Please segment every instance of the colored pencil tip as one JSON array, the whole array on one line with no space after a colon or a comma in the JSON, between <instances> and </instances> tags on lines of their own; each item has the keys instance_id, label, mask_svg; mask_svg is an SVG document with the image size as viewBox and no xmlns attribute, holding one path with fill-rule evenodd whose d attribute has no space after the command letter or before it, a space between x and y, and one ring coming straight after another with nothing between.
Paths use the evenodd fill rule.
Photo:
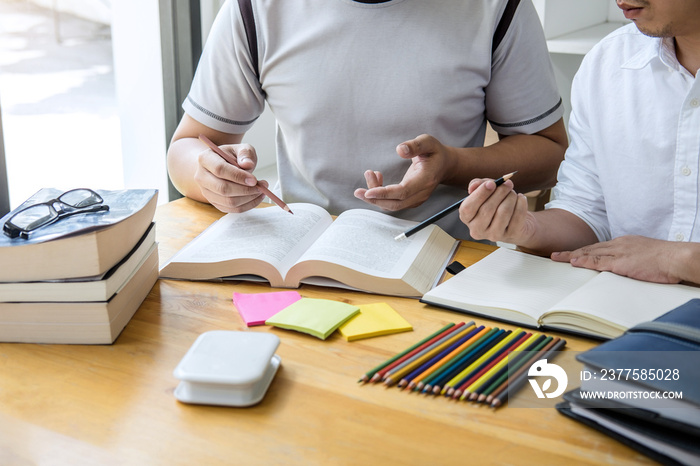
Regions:
<instances>
[{"instance_id":1,"label":"colored pencil tip","mask_svg":"<svg viewBox=\"0 0 700 466\"><path fill-rule=\"evenodd\" d=\"M294 215L290 208L287 206L285 206L284 209L286 211L293 215Z\"/></svg>"},{"instance_id":2,"label":"colored pencil tip","mask_svg":"<svg viewBox=\"0 0 700 466\"><path fill-rule=\"evenodd\" d=\"M402 233L398 235L394 238L395 240L396 241L402 241L407 238L406 237L405 233Z\"/></svg>"}]
</instances>

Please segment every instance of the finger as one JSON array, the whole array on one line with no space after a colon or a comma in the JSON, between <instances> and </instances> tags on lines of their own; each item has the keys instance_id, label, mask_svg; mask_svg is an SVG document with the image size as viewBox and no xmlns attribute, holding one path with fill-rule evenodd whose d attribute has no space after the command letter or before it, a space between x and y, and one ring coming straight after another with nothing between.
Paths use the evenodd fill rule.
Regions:
<instances>
[{"instance_id":1,"label":"finger","mask_svg":"<svg viewBox=\"0 0 700 466\"><path fill-rule=\"evenodd\" d=\"M391 211L396 211L421 205L430 195L430 190L422 190L415 192L411 192L408 188L401 185L390 185L382 188L375 188L365 193L365 201L371 204L379 207L384 210Z\"/></svg>"},{"instance_id":2,"label":"finger","mask_svg":"<svg viewBox=\"0 0 700 466\"><path fill-rule=\"evenodd\" d=\"M470 182L468 186L468 193L470 194L475 191L478 187L486 181L489 179L475 178L470 181Z\"/></svg>"},{"instance_id":3,"label":"finger","mask_svg":"<svg viewBox=\"0 0 700 466\"><path fill-rule=\"evenodd\" d=\"M436 139L426 134L423 134L413 139L399 144L396 149L398 155L404 158L411 158L422 155L427 155L433 151Z\"/></svg>"},{"instance_id":4,"label":"finger","mask_svg":"<svg viewBox=\"0 0 700 466\"><path fill-rule=\"evenodd\" d=\"M509 180L498 188L493 180L488 179L484 181L472 191L460 207L460 217L462 221L468 224L474 220L480 214L483 222L484 217L492 217L498 204L512 191L513 185ZM491 224L489 220L485 225Z\"/></svg>"},{"instance_id":5,"label":"finger","mask_svg":"<svg viewBox=\"0 0 700 466\"><path fill-rule=\"evenodd\" d=\"M558 252L552 252L551 256L550 257L553 261L560 262L570 262L571 258L571 251L560 251Z\"/></svg>"},{"instance_id":6,"label":"finger","mask_svg":"<svg viewBox=\"0 0 700 466\"><path fill-rule=\"evenodd\" d=\"M205 151L199 155L199 166L211 174L216 178L223 180L229 181L246 186L255 186L258 180L249 172L234 164L229 163L218 155L210 151Z\"/></svg>"},{"instance_id":7,"label":"finger","mask_svg":"<svg viewBox=\"0 0 700 466\"><path fill-rule=\"evenodd\" d=\"M528 215L528 201L525 195L521 193L517 193L517 199L515 209L505 231L506 238L514 238L525 231L525 227Z\"/></svg>"},{"instance_id":8,"label":"finger","mask_svg":"<svg viewBox=\"0 0 700 466\"><path fill-rule=\"evenodd\" d=\"M233 213L243 212L256 206L264 200L265 195L258 192L252 195L238 196L223 196L216 192L211 191L205 188L201 188L202 193L211 204L222 212Z\"/></svg>"},{"instance_id":9,"label":"finger","mask_svg":"<svg viewBox=\"0 0 700 466\"><path fill-rule=\"evenodd\" d=\"M378 187L382 185L381 180L381 173L377 171L367 170L364 174L365 180L367 184L367 187L371 189L371 188Z\"/></svg>"},{"instance_id":10,"label":"finger","mask_svg":"<svg viewBox=\"0 0 700 466\"><path fill-rule=\"evenodd\" d=\"M498 240L502 239L508 227L513 219L513 216L518 206L518 196L514 191L510 191L504 199L495 207L493 215L485 215L483 223L490 222L486 228L487 239ZM480 209L485 210L489 208L488 204L492 199L485 203L486 209Z\"/></svg>"},{"instance_id":11,"label":"finger","mask_svg":"<svg viewBox=\"0 0 700 466\"><path fill-rule=\"evenodd\" d=\"M238 160L238 165L245 170L252 171L256 167L257 163L257 155L254 147L248 144L242 144L234 146L227 146L227 148L231 148L231 150L235 150L236 155Z\"/></svg>"}]
</instances>

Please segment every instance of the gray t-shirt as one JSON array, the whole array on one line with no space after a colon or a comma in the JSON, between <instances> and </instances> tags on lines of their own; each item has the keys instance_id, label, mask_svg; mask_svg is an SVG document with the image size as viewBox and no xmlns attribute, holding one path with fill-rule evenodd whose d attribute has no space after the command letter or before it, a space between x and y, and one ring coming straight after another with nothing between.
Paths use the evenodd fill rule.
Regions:
<instances>
[{"instance_id":1,"label":"gray t-shirt","mask_svg":"<svg viewBox=\"0 0 700 466\"><path fill-rule=\"evenodd\" d=\"M263 111L265 100L277 119L277 158L279 182L275 190L287 202L309 202L322 206L334 215L352 208L379 209L353 197L354 189L366 186L363 174L366 169L383 171L385 184L399 183L411 162L396 155L396 145L426 132L445 144L458 147L483 146L487 119L500 134L532 134L557 122L563 112L539 18L530 0L522 0L501 44L492 55L492 40L507 0L396 0L372 5L348 0L310 0L303 2L276 0L252 0L258 44L260 80L253 69L237 1L228 1L219 13L206 44L189 94L182 107L193 119L222 132L241 134L248 130ZM441 185L422 206L393 213L400 217L420 221L467 195L465 189ZM468 238L468 231L455 213L439 223L456 238Z\"/></svg>"}]
</instances>

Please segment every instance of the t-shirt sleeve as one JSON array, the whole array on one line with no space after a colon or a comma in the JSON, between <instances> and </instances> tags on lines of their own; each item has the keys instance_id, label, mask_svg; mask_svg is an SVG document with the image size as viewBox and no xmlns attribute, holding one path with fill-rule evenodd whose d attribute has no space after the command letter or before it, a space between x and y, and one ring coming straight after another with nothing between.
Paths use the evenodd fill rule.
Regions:
<instances>
[{"instance_id":1,"label":"t-shirt sleeve","mask_svg":"<svg viewBox=\"0 0 700 466\"><path fill-rule=\"evenodd\" d=\"M264 110L264 95L252 64L242 19L237 2L226 2L216 17L199 61L189 93L182 106L186 113L199 122L218 131L235 134L241 134L249 130Z\"/></svg>"},{"instance_id":2,"label":"t-shirt sleeve","mask_svg":"<svg viewBox=\"0 0 700 466\"><path fill-rule=\"evenodd\" d=\"M523 0L518 5L509 28L493 55L490 84L486 87L486 116L494 130L503 135L522 134L532 134L551 126L563 116L563 105L557 86L539 17L531 1Z\"/></svg>"},{"instance_id":3,"label":"t-shirt sleeve","mask_svg":"<svg viewBox=\"0 0 700 466\"><path fill-rule=\"evenodd\" d=\"M565 155L565 159L560 166L557 178L557 183L552 192L552 201L545 206L546 209L557 208L571 212L586 222L596 235L599 241L606 241L611 239L611 235L602 187L600 183L595 155L591 143L592 139L591 127L589 123L591 106L592 102L587 99L588 75L595 72L588 66L590 55L583 62L573 81L572 90L572 111L569 121L570 144Z\"/></svg>"}]
</instances>

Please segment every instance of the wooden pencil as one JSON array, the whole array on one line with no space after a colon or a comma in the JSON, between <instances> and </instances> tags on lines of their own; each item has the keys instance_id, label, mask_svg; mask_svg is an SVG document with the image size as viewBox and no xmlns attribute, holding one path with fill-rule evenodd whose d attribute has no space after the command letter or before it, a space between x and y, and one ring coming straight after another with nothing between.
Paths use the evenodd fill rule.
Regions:
<instances>
[{"instance_id":1,"label":"wooden pencil","mask_svg":"<svg viewBox=\"0 0 700 466\"><path fill-rule=\"evenodd\" d=\"M431 390L434 394L439 394L443 386L448 380L452 379L453 375L461 371L471 359L465 348L465 353L461 354L459 358L450 365L442 370L437 372L431 376L430 380L426 380L426 388L427 390ZM502 329L492 335L485 341L476 348L474 354L483 354L492 351L494 347L499 345L504 340L508 338L513 334L511 330L506 331ZM431 388L427 388L428 384Z\"/></svg>"},{"instance_id":2,"label":"wooden pencil","mask_svg":"<svg viewBox=\"0 0 700 466\"><path fill-rule=\"evenodd\" d=\"M491 402L491 407L495 408L500 407L508 396L515 393L524 384L527 379L527 370L523 370L519 376L513 380L509 382L505 389L501 391L501 393L493 398ZM558 351L565 346L566 340L561 339L548 350L546 352L540 351L541 355L535 359L533 357L533 362L537 360L546 358L553 353ZM524 366L529 369L529 365Z\"/></svg>"},{"instance_id":3,"label":"wooden pencil","mask_svg":"<svg viewBox=\"0 0 700 466\"><path fill-rule=\"evenodd\" d=\"M518 377L523 371L527 370L530 364L535 361L535 358L541 355L560 340L558 337L552 339L543 346L539 345L532 346L519 353L514 359L512 364L509 365L510 369L501 379L496 387L487 397L486 402L490 403L490 399L498 395L503 389L507 388L509 381L511 381Z\"/></svg>"},{"instance_id":4,"label":"wooden pencil","mask_svg":"<svg viewBox=\"0 0 700 466\"><path fill-rule=\"evenodd\" d=\"M452 378L443 385L442 393L447 396L451 396L456 392L459 387L469 380L474 380L483 374L496 364L503 358L507 356L511 349L518 346L521 342L526 340L529 334L519 329L517 333L513 332L508 338L500 343L490 351L472 364L473 369L465 376L461 379L457 379L457 375L465 371L463 371L453 374Z\"/></svg>"},{"instance_id":5,"label":"wooden pencil","mask_svg":"<svg viewBox=\"0 0 700 466\"><path fill-rule=\"evenodd\" d=\"M440 340L466 324L462 322L457 324L451 324L447 326L441 331L428 338L427 341L423 340L423 342L415 346L414 348L402 355L398 358L372 376L370 382L378 382L384 378L388 371L412 357L435 342Z\"/></svg>"},{"instance_id":6,"label":"wooden pencil","mask_svg":"<svg viewBox=\"0 0 700 466\"><path fill-rule=\"evenodd\" d=\"M456 324L450 323L445 326L417 343L413 345L389 359L383 362L369 371L362 375L362 376L358 381L358 383L363 383L367 382L379 371L414 349L418 347L434 337L442 333L450 328Z\"/></svg>"},{"instance_id":7,"label":"wooden pencil","mask_svg":"<svg viewBox=\"0 0 700 466\"><path fill-rule=\"evenodd\" d=\"M452 212L458 209L461 204L469 195L451 205L422 222L403 233L396 236L394 240L398 241L403 240L409 237L441 219ZM517 171L503 176L495 180L494 180L498 187L518 172Z\"/></svg>"},{"instance_id":8,"label":"wooden pencil","mask_svg":"<svg viewBox=\"0 0 700 466\"><path fill-rule=\"evenodd\" d=\"M470 396L470 399L478 399L478 397L489 389L498 379L502 377L503 374L507 375L509 371L509 366L513 364L511 359L501 370L495 373L488 379L476 389L474 390ZM537 351L548 344L554 337L542 335L545 337L536 341L534 346L531 351Z\"/></svg>"},{"instance_id":9,"label":"wooden pencil","mask_svg":"<svg viewBox=\"0 0 700 466\"><path fill-rule=\"evenodd\" d=\"M277 205L284 210L292 214L293 213L286 203L285 203L278 197L267 188L259 182L255 185L260 191L266 195ZM234 157L231 155L227 155L222 151L220 147L213 142L206 136L203 134L199 134L199 139L207 145L214 152L225 160L227 160L227 157Z\"/></svg>"},{"instance_id":10,"label":"wooden pencil","mask_svg":"<svg viewBox=\"0 0 700 466\"><path fill-rule=\"evenodd\" d=\"M416 382L426 375L437 369L454 350L454 345L447 349L419 367L401 379L398 386L402 387L413 388ZM469 341L484 328L483 326L477 327L472 326L470 331L460 339L456 345L459 346L465 341Z\"/></svg>"},{"instance_id":11,"label":"wooden pencil","mask_svg":"<svg viewBox=\"0 0 700 466\"><path fill-rule=\"evenodd\" d=\"M495 328L485 327L479 334L475 335L470 344L463 352L465 354L460 354L458 362L466 356L464 355L470 355L481 350L485 342L489 340L499 329ZM423 380L415 385L415 390L422 390L428 382L427 378Z\"/></svg>"},{"instance_id":12,"label":"wooden pencil","mask_svg":"<svg viewBox=\"0 0 700 466\"><path fill-rule=\"evenodd\" d=\"M476 373L479 369L478 368L485 362L486 358L482 357L473 362L463 370L454 376L448 383L449 386L454 389L450 396L457 398L461 395L462 389L469 385L469 381L476 381ZM518 338L517 345L530 338L531 334L530 332L524 333Z\"/></svg>"},{"instance_id":13,"label":"wooden pencil","mask_svg":"<svg viewBox=\"0 0 700 466\"><path fill-rule=\"evenodd\" d=\"M514 375L517 370L525 361L520 362L520 360L527 358L519 358L516 356L500 374L491 381L486 383L488 386L484 388L484 390L479 393L478 401L482 402L486 401L486 398L494 392L509 376ZM538 343L531 351L537 352L541 350L549 347L556 343L556 339L552 337L547 337L547 338Z\"/></svg>"},{"instance_id":14,"label":"wooden pencil","mask_svg":"<svg viewBox=\"0 0 700 466\"><path fill-rule=\"evenodd\" d=\"M396 362L396 364L386 370L382 370L382 381L399 372L403 375L405 374L404 369L409 366L413 368L417 366L414 364L417 360L424 361L424 356L429 353L432 355L435 348L442 348L444 343L453 341L470 328L463 325L458 324L437 338L432 340L422 347L415 350ZM400 378L395 378L394 382L398 382Z\"/></svg>"},{"instance_id":15,"label":"wooden pencil","mask_svg":"<svg viewBox=\"0 0 700 466\"><path fill-rule=\"evenodd\" d=\"M498 371L503 365L507 364L508 359L504 359L499 362L467 387L462 390L462 395L460 396L460 400L464 400L470 395L473 390L477 388L488 378L494 373ZM519 345L514 351L518 351L520 348L524 348L528 346L531 342L541 335L536 333L532 335L529 339Z\"/></svg>"},{"instance_id":16,"label":"wooden pencil","mask_svg":"<svg viewBox=\"0 0 700 466\"><path fill-rule=\"evenodd\" d=\"M387 386L391 386L400 380L405 375L433 356L441 351L457 340L461 336L459 332L455 332L456 334L447 339L420 356L404 367L397 371L391 374L387 374L387 378L383 381Z\"/></svg>"}]
</instances>

